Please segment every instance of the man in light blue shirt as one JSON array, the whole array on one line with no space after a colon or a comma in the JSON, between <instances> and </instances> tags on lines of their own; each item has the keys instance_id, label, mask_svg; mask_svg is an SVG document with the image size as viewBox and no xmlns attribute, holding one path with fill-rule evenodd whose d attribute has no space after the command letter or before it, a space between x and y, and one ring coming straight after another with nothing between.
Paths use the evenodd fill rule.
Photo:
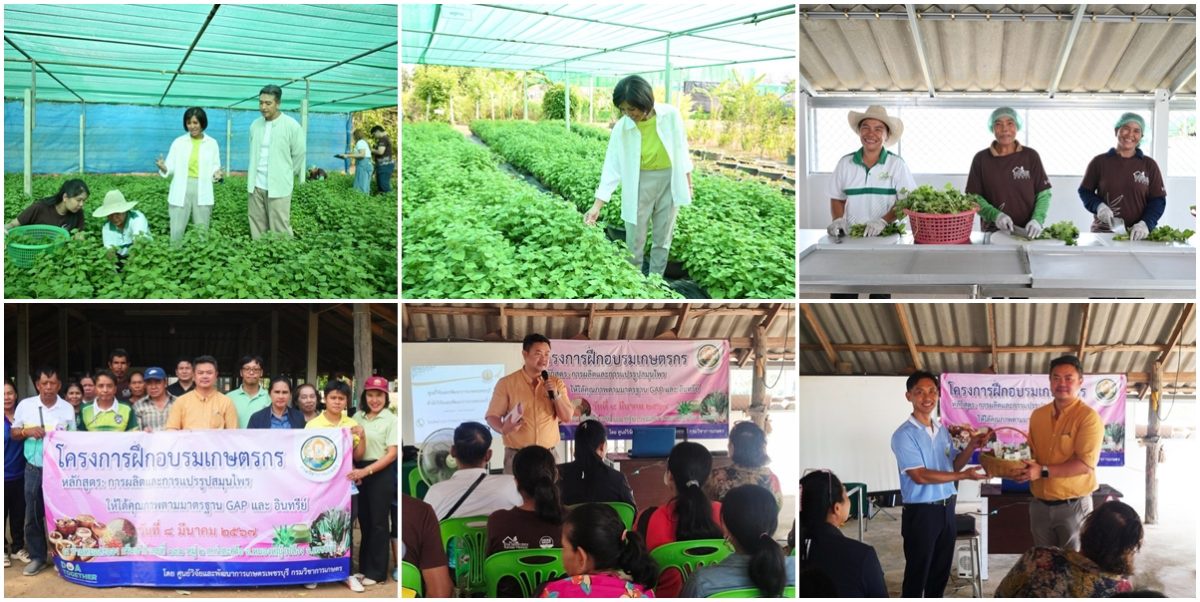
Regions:
<instances>
[{"instance_id":1,"label":"man in light blue shirt","mask_svg":"<svg viewBox=\"0 0 1200 602\"><path fill-rule=\"evenodd\" d=\"M985 480L989 478L981 467L962 471L974 451L987 441L987 433L976 435L963 450L955 455L949 431L931 416L937 408L940 390L938 377L924 370L912 374L906 381L906 397L913 407L912 415L892 434L891 447L897 459L903 501L902 526L903 547L906 561L901 597L912 598L942 598L949 577L956 534L955 517L955 482L966 479Z\"/></svg>"}]
</instances>

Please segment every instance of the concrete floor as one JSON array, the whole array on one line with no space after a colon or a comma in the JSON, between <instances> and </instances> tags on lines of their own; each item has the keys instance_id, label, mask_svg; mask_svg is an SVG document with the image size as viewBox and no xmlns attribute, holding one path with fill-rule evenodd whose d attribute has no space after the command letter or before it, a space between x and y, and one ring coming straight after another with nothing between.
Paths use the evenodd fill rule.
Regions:
<instances>
[{"instance_id":1,"label":"concrete floor","mask_svg":"<svg viewBox=\"0 0 1200 602\"><path fill-rule=\"evenodd\" d=\"M1196 575L1197 524L1195 515L1197 451L1200 447L1196 440L1167 441L1166 462L1159 465L1159 524L1146 525L1143 545L1135 560L1134 588L1161 591L1169 597L1197 598ZM900 509L887 509L897 520L878 514L869 524L863 540L875 548L881 562L890 596L899 598L904 567L904 558L900 528ZM1124 493L1124 500L1142 515L1144 511L1144 450L1136 445L1127 449L1127 465L1105 481ZM992 555L989 559L989 579L983 582L984 597L991 597L1001 581L1020 555ZM970 597L973 593L967 580L956 580L953 573L945 597ZM842 530L850 538L858 538L858 523L850 520Z\"/></svg>"}]
</instances>

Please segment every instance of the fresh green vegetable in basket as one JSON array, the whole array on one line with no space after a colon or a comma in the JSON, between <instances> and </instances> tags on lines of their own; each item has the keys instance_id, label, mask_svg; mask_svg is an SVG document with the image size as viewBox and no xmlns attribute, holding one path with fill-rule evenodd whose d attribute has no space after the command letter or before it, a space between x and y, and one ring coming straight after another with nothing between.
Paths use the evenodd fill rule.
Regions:
<instances>
[{"instance_id":1,"label":"fresh green vegetable in basket","mask_svg":"<svg viewBox=\"0 0 1200 602\"><path fill-rule=\"evenodd\" d=\"M882 231L879 236L901 235L905 234L906 230L904 224L899 222L888 223ZM850 226L850 236L856 238L862 238L865 234L866 224L854 224Z\"/></svg>"},{"instance_id":2,"label":"fresh green vegetable in basket","mask_svg":"<svg viewBox=\"0 0 1200 602\"><path fill-rule=\"evenodd\" d=\"M1185 243L1196 233L1191 229L1182 230L1178 230L1168 226L1163 225L1155 228L1146 239L1147 241L1158 242L1176 242ZM1129 234L1115 235L1112 240L1119 241L1129 241Z\"/></svg>"},{"instance_id":3,"label":"fresh green vegetable in basket","mask_svg":"<svg viewBox=\"0 0 1200 602\"><path fill-rule=\"evenodd\" d=\"M901 210L907 209L919 213L944 214L952 214L966 212L978 206L972 196L960 192L948 182L942 190L936 190L930 185L922 185L911 192L901 188L900 194L905 197L895 203L895 210Z\"/></svg>"},{"instance_id":4,"label":"fresh green vegetable in basket","mask_svg":"<svg viewBox=\"0 0 1200 602\"><path fill-rule=\"evenodd\" d=\"M36 245L50 244L52 240L25 233L17 233L11 234L6 239L9 244Z\"/></svg>"}]
</instances>

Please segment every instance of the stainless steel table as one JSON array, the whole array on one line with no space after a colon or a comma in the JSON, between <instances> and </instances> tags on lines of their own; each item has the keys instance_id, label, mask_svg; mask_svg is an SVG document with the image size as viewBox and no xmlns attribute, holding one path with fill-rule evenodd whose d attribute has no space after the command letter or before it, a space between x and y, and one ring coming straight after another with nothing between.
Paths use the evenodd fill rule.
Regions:
<instances>
[{"instance_id":1,"label":"stainless steel table","mask_svg":"<svg viewBox=\"0 0 1200 602\"><path fill-rule=\"evenodd\" d=\"M1081 233L1078 246L1070 247L1050 241L1019 244L1004 236L973 232L971 245L916 245L910 236L871 241L845 239L842 244L833 244L822 230L800 230L797 238L799 245L799 285L801 294L848 293L872 293L958 295L965 297L1036 297L1059 298L1117 297L1134 298L1195 298L1196 247L1180 244L1113 242L1112 235Z\"/></svg>"}]
</instances>

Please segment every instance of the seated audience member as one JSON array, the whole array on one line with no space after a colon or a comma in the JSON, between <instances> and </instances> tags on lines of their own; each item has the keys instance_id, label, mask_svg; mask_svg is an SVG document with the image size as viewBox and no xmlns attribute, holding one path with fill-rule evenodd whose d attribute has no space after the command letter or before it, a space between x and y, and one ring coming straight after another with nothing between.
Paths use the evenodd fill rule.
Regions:
<instances>
[{"instance_id":1,"label":"seated audience member","mask_svg":"<svg viewBox=\"0 0 1200 602\"><path fill-rule=\"evenodd\" d=\"M647 523L646 534L647 548L652 550L662 545L679 541L722 538L724 534L720 525L721 503L708 500L703 488L711 472L712 454L702 445L692 442L681 442L673 448L668 458L667 484L677 493L664 507L646 510L652 513ZM677 597L682 587L682 574L672 569L661 576L655 591L657 597Z\"/></svg>"},{"instance_id":2,"label":"seated audience member","mask_svg":"<svg viewBox=\"0 0 1200 602\"><path fill-rule=\"evenodd\" d=\"M705 487L706 494L714 501L722 501L726 493L736 487L743 485L757 485L771 491L775 498L777 505L782 505L782 492L778 478L768 467L770 459L766 452L766 436L762 429L750 421L743 421L736 424L730 431L728 442L728 452L734 464L712 470L712 475Z\"/></svg>"},{"instance_id":3,"label":"seated audience member","mask_svg":"<svg viewBox=\"0 0 1200 602\"><path fill-rule=\"evenodd\" d=\"M569 576L546 584L540 597L576 598L581 597L612 598L657 597L654 591L658 570L657 565L647 552L640 535L626 528L614 508L601 504L590 503L574 508L567 516L562 529L563 564Z\"/></svg>"},{"instance_id":4,"label":"seated audience member","mask_svg":"<svg viewBox=\"0 0 1200 602\"><path fill-rule=\"evenodd\" d=\"M253 413L250 417L246 426L250 429L304 429L306 425L306 420L301 412L290 405L292 398L289 378L278 376L271 380L268 389L270 405Z\"/></svg>"},{"instance_id":5,"label":"seated audience member","mask_svg":"<svg viewBox=\"0 0 1200 602\"><path fill-rule=\"evenodd\" d=\"M403 555L402 560L416 566L421 572L423 584L423 596L429 598L450 598L453 594L453 585L448 566L448 560L442 544L439 522L433 510L428 504L404 494L402 500L404 519L402 530Z\"/></svg>"},{"instance_id":6,"label":"seated audience member","mask_svg":"<svg viewBox=\"0 0 1200 602\"><path fill-rule=\"evenodd\" d=\"M514 478L524 503L511 509L494 511L489 517L487 525L487 555L510 550L530 550L560 548L564 513L558 490L554 483L557 475L555 459L551 451L535 445L522 448L513 459ZM510 579L502 579L497 587L500 597L513 598L523 597L519 585Z\"/></svg>"},{"instance_id":7,"label":"seated audience member","mask_svg":"<svg viewBox=\"0 0 1200 602\"><path fill-rule=\"evenodd\" d=\"M486 516L498 510L504 510L522 505L523 501L512 475L488 475L488 467L492 454L492 435L487 427L477 422L464 422L455 429L454 440L450 453L457 461L458 469L449 479L432 485L423 500L432 506L440 521L457 517Z\"/></svg>"},{"instance_id":8,"label":"seated audience member","mask_svg":"<svg viewBox=\"0 0 1200 602\"><path fill-rule=\"evenodd\" d=\"M575 435L575 460L559 467L559 486L564 504L569 506L588 502L622 502L635 505L632 491L624 475L604 462L607 439L607 426L596 420L586 420L578 425Z\"/></svg>"},{"instance_id":9,"label":"seated audience member","mask_svg":"<svg viewBox=\"0 0 1200 602\"><path fill-rule=\"evenodd\" d=\"M1109 501L1100 506L1084 519L1080 534L1080 551L1047 547L1035 547L1026 552L1003 579L995 593L995 597L1062 597L1085 598L1110 597L1115 594L1133 590L1129 577L1134 571L1133 560L1142 543L1144 533L1140 518L1134 509L1120 501Z\"/></svg>"},{"instance_id":10,"label":"seated audience member","mask_svg":"<svg viewBox=\"0 0 1200 602\"><path fill-rule=\"evenodd\" d=\"M830 471L811 472L801 479L801 513L800 520L802 536L799 546L802 573L806 573L805 579L813 579L815 587L824 583L816 573L823 575L836 588L836 597L888 597L884 576L876 551L870 546L845 536L839 529L848 520L851 504L842 482ZM801 585L803 596L811 595Z\"/></svg>"},{"instance_id":11,"label":"seated audience member","mask_svg":"<svg viewBox=\"0 0 1200 602\"><path fill-rule=\"evenodd\" d=\"M795 565L786 557L784 549L772 538L778 526L779 508L771 492L757 485L742 485L729 491L722 503L722 518L727 537L734 547L735 552L716 564L696 569L685 585L680 596L687 598L704 598L723 591L753 587L758 588L762 597L782 597L784 587L795 584Z\"/></svg>"}]
</instances>

